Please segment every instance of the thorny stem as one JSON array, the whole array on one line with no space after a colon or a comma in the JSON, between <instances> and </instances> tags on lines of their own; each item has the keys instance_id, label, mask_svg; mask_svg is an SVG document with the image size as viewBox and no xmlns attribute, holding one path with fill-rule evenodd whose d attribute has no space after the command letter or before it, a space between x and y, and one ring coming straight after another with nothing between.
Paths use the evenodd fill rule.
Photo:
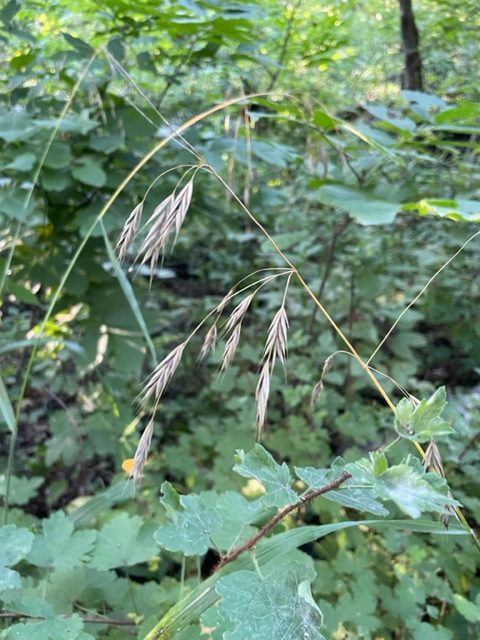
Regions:
<instances>
[{"instance_id":1,"label":"thorny stem","mask_svg":"<svg viewBox=\"0 0 480 640\"><path fill-rule=\"evenodd\" d=\"M213 571L214 573L221 569L222 567L238 558L244 551L252 550L260 540L266 536L278 523L290 513L319 496L337 488L351 477L350 472L344 471L338 478L319 488L310 490L299 498L297 502L287 505L283 508L273 517L256 533L248 540L225 555L216 566Z\"/></svg>"}]
</instances>

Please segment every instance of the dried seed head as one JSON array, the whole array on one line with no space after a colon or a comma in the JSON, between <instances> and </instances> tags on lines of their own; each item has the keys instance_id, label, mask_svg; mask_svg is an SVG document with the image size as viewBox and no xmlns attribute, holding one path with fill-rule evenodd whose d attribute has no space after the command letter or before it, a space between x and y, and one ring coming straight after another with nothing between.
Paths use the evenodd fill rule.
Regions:
<instances>
[{"instance_id":1,"label":"dried seed head","mask_svg":"<svg viewBox=\"0 0 480 640\"><path fill-rule=\"evenodd\" d=\"M143 433L138 444L134 457L133 467L130 475L133 479L135 486L138 487L148 455L151 443L153 432L154 423L152 418Z\"/></svg>"},{"instance_id":2,"label":"dried seed head","mask_svg":"<svg viewBox=\"0 0 480 640\"><path fill-rule=\"evenodd\" d=\"M273 365L277 356L284 366L285 365L287 350L287 335L289 324L285 308L282 306L275 315L269 327L264 353L264 360L271 360L273 367Z\"/></svg>"},{"instance_id":3,"label":"dried seed head","mask_svg":"<svg viewBox=\"0 0 480 640\"><path fill-rule=\"evenodd\" d=\"M176 347L159 363L152 373L143 393L143 399L144 401L154 395L156 401L159 400L173 375L179 364L186 345L186 341Z\"/></svg>"},{"instance_id":4,"label":"dried seed head","mask_svg":"<svg viewBox=\"0 0 480 640\"><path fill-rule=\"evenodd\" d=\"M320 379L314 387L312 392L310 404L310 405L312 409L318 400L324 388L324 384L322 379Z\"/></svg>"},{"instance_id":5,"label":"dried seed head","mask_svg":"<svg viewBox=\"0 0 480 640\"><path fill-rule=\"evenodd\" d=\"M256 424L257 426L257 439L260 440L266 417L267 406L270 390L270 365L269 361L265 361L262 367L256 389L255 397L257 406Z\"/></svg>"},{"instance_id":6,"label":"dried seed head","mask_svg":"<svg viewBox=\"0 0 480 640\"><path fill-rule=\"evenodd\" d=\"M143 210L143 200L134 208L128 217L122 230L121 236L116 245L116 249L119 261L122 261L125 257L129 247L134 239L138 231Z\"/></svg>"},{"instance_id":7,"label":"dried seed head","mask_svg":"<svg viewBox=\"0 0 480 640\"><path fill-rule=\"evenodd\" d=\"M445 474L441 457L439 450L434 440L431 440L425 452L423 463L426 470L431 469L437 473L445 479Z\"/></svg>"},{"instance_id":8,"label":"dried seed head","mask_svg":"<svg viewBox=\"0 0 480 640\"><path fill-rule=\"evenodd\" d=\"M210 353L214 350L216 344L217 338L217 327L214 323L205 336L205 337L199 356L199 361L201 361Z\"/></svg>"},{"instance_id":9,"label":"dried seed head","mask_svg":"<svg viewBox=\"0 0 480 640\"><path fill-rule=\"evenodd\" d=\"M235 353L239 343L241 331L241 324L240 322L233 330L225 345L224 352L222 357L221 370L222 372L226 370L233 360Z\"/></svg>"},{"instance_id":10,"label":"dried seed head","mask_svg":"<svg viewBox=\"0 0 480 640\"><path fill-rule=\"evenodd\" d=\"M256 293L252 293L244 298L235 308L232 312L228 319L226 323L225 329L227 332L232 330L238 324L242 322L245 315L255 294Z\"/></svg>"},{"instance_id":11,"label":"dried seed head","mask_svg":"<svg viewBox=\"0 0 480 640\"><path fill-rule=\"evenodd\" d=\"M215 310L218 314L221 314L228 303L231 300L234 290L232 287L217 306Z\"/></svg>"},{"instance_id":12,"label":"dried seed head","mask_svg":"<svg viewBox=\"0 0 480 640\"><path fill-rule=\"evenodd\" d=\"M323 379L326 374L330 371L333 365L334 356L330 355L325 361L323 366L321 378Z\"/></svg>"},{"instance_id":13,"label":"dried seed head","mask_svg":"<svg viewBox=\"0 0 480 640\"><path fill-rule=\"evenodd\" d=\"M160 203L155 209L149 221L152 226L141 246L139 253L142 257L142 265L149 260L152 273L156 268L160 255L164 255L170 237L174 234L176 239L183 223L191 201L193 190L193 182L191 179L176 197L172 193Z\"/></svg>"}]
</instances>

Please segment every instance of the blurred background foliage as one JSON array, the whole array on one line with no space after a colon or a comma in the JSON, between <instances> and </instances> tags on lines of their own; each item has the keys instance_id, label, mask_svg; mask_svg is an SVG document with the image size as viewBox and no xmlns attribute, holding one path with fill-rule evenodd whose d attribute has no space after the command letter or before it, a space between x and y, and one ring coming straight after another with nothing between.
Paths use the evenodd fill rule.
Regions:
<instances>
[{"instance_id":1,"label":"blurred background foliage","mask_svg":"<svg viewBox=\"0 0 480 640\"><path fill-rule=\"evenodd\" d=\"M224 110L189 129L184 137L204 161L212 165L266 226L364 357L368 358L402 310L435 272L477 229L480 213L478 46L479 15L474 2L427 0L414 6L423 66L423 91L401 91L402 55L397 1L271 2L104 0L8 2L0 11L0 217L0 269L2 273L1 376L15 409L38 328L79 243L89 237L41 338L21 408L9 520L21 526L62 526L57 510L66 508L77 525L101 529L117 517L139 546L139 529L164 518L158 500L160 483L168 479L180 492L239 489L246 483L231 472L234 449L251 447L255 439L253 397L266 331L284 293L279 280L263 288L247 316L236 361L225 375L218 375L218 356L200 367L196 361L200 341L189 347L160 407L144 482L133 501L123 489L122 461L133 456L145 418L137 416L134 402L148 373L242 277L259 269L283 264L219 183L205 172L197 175L191 209L174 251L152 274L129 257L121 273L111 254L126 218L160 173L198 160L178 141L161 150L121 194L101 224L88 231L105 201L153 144L183 122L215 104L244 93L271 93ZM331 536L308 548L318 573L312 590L323 611L328 638L478 639L480 584L473 545L413 534L351 530ZM478 242L473 241L460 253L407 314L371 363L419 398L441 385L447 386L456 435L440 446L448 481L473 527L480 521L480 485L474 464L478 461L480 327ZM337 454L350 461L393 439L392 417L354 360L338 354L318 404L311 410L309 397L327 356L343 346L293 281L287 303L290 327L287 375L275 372L264 443L277 459L301 466L327 466ZM187 562L185 586L180 587L181 559L174 554L161 554L146 547L148 552L104 566L80 559L45 575L36 563L24 572L32 598L48 583L48 601L55 614L97 610L147 624L177 600L180 589L195 583L198 569ZM300 516L305 523L343 520L349 510L320 499ZM184 170L180 167L154 184L145 203L148 212L171 192ZM131 632L109 626L86 625L92 637L125 638ZM0 460L6 469L10 434L6 424L0 424ZM64 119L58 119L79 77L88 63L92 63ZM388 378L385 386L397 400L402 396ZM211 637L192 628L182 638ZM6 477L0 474L0 493L5 493ZM43 156L57 126L55 141Z\"/></svg>"}]
</instances>

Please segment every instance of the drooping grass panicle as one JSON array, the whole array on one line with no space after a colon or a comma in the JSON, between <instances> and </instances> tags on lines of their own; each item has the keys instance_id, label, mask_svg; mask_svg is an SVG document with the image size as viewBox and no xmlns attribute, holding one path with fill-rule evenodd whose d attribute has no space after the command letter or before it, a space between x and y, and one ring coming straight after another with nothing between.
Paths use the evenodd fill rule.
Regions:
<instances>
[{"instance_id":1,"label":"drooping grass panicle","mask_svg":"<svg viewBox=\"0 0 480 640\"><path fill-rule=\"evenodd\" d=\"M123 261L131 244L137 235L142 215L144 202L142 201L132 210L125 223L120 237L117 243L116 248L119 261Z\"/></svg>"},{"instance_id":2,"label":"drooping grass panicle","mask_svg":"<svg viewBox=\"0 0 480 640\"><path fill-rule=\"evenodd\" d=\"M198 360L201 361L205 359L215 348L217 339L217 326L215 322L208 331L205 336L200 352Z\"/></svg>"},{"instance_id":3,"label":"drooping grass panicle","mask_svg":"<svg viewBox=\"0 0 480 640\"><path fill-rule=\"evenodd\" d=\"M173 349L156 367L152 373L144 389L142 397L144 401L154 396L156 403L160 399L164 391L176 370L182 357L187 341L185 341Z\"/></svg>"},{"instance_id":4,"label":"drooping grass panicle","mask_svg":"<svg viewBox=\"0 0 480 640\"><path fill-rule=\"evenodd\" d=\"M153 433L154 423L152 416L139 441L134 457L133 467L130 475L133 479L135 487L138 487L148 455L150 448Z\"/></svg>"}]
</instances>

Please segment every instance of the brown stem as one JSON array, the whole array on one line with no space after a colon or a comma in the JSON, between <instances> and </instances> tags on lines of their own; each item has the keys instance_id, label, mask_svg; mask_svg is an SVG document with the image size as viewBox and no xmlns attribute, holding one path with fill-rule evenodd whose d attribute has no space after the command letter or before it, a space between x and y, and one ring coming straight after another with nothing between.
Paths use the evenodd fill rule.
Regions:
<instances>
[{"instance_id":1,"label":"brown stem","mask_svg":"<svg viewBox=\"0 0 480 640\"><path fill-rule=\"evenodd\" d=\"M263 538L285 517L290 513L319 496L337 488L352 476L345 470L338 478L319 488L310 490L296 502L288 505L283 508L272 518L255 534L248 540L225 555L215 567L214 572L218 571L222 567L238 558L244 551L250 550Z\"/></svg>"},{"instance_id":2,"label":"brown stem","mask_svg":"<svg viewBox=\"0 0 480 640\"><path fill-rule=\"evenodd\" d=\"M105 624L111 626L136 626L136 623L132 620L123 620L111 618L104 616L82 616L83 623L96 624ZM45 620L44 616L37 616L24 613L9 611L0 612L0 619L10 619L15 620L22 619ZM66 620L70 616L64 616Z\"/></svg>"}]
</instances>

